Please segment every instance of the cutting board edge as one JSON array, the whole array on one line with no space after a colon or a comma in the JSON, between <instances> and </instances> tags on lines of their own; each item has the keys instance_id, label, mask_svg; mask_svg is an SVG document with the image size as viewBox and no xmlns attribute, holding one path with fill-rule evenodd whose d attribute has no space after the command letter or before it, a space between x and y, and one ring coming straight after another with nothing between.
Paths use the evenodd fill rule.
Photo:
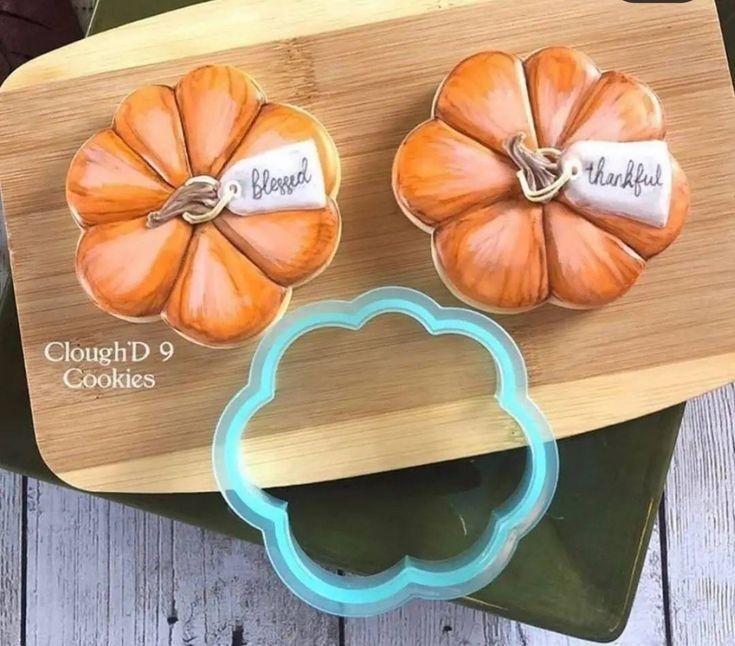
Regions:
<instances>
[{"instance_id":1,"label":"cutting board edge","mask_svg":"<svg viewBox=\"0 0 735 646\"><path fill-rule=\"evenodd\" d=\"M143 493L154 494L177 493L203 493L217 490L209 460L201 460L202 446L170 453L154 455L90 467L65 471L56 471L49 465L59 478L74 487L88 491L103 493ZM644 375L650 377L652 372L666 371L671 374L693 374L704 365L711 365L716 360L721 369L706 380L698 379L696 385L686 382L670 389L671 397L659 410L670 407L735 381L735 353L726 353L673 364L664 364L650 368ZM543 411L543 401L559 397L558 390L577 383L579 388L589 387L591 380L594 386L611 394L616 401L620 396L620 389L628 390L634 374L640 376L641 370L615 373L577 382L566 382L531 388L531 396ZM135 479L129 487L121 486L123 481L115 480L113 475L125 464L126 481L130 479L131 466L138 465L137 469L160 475L163 459L177 470L181 464L191 468L192 464L198 465L183 481L178 470L175 485L154 487L145 484L146 479ZM578 405L571 401L570 407L576 411L558 420L549 419L557 440L595 431L601 427L594 425L594 410L604 407L604 402L589 410L589 423L581 427L572 425L572 419L577 417ZM635 406L620 408L616 419L606 421L606 426L624 422L637 417L657 412L646 405L645 400L630 398ZM270 476L275 477L276 482L254 478L262 487L300 485L314 482L303 480L285 480L270 472ZM518 448L523 444L508 441L508 446L494 449L493 452ZM485 452L454 456L447 461L481 455ZM357 475L370 475L380 471L369 470ZM413 466L423 466L437 462L430 460ZM610 389L613 381L617 383L619 390ZM182 484L191 481L190 485L182 488ZM669 384L663 384L661 388L668 388Z\"/></svg>"},{"instance_id":2,"label":"cutting board edge","mask_svg":"<svg viewBox=\"0 0 735 646\"><path fill-rule=\"evenodd\" d=\"M489 3L493 0L453 0L447 3L430 0L406 0L397 4L391 0L355 0L349 3L336 3L329 0L289 0L290 11L272 10L276 3L265 0L249 0L250 9L244 12L238 0L211 0L204 3L178 9L144 19L97 34L34 58L13 71L0 87L0 93L20 90L42 84L90 76L208 54L331 32L477 4ZM299 16L299 21L286 19L286 14L292 16L296 11ZM111 55L115 51L129 55L116 57ZM105 56L91 56L101 49ZM182 24L186 18L191 23ZM156 37L147 41L149 35ZM159 29L165 23L166 29Z\"/></svg>"}]
</instances>

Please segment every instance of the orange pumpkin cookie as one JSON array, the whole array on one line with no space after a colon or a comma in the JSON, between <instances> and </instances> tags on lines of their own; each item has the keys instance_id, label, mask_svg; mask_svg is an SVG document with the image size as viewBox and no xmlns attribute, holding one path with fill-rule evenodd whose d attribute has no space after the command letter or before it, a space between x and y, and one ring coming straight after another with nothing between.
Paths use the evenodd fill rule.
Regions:
<instances>
[{"instance_id":1,"label":"orange pumpkin cookie","mask_svg":"<svg viewBox=\"0 0 735 646\"><path fill-rule=\"evenodd\" d=\"M283 315L294 287L312 279L330 263L340 239L340 215L335 201L340 181L340 165L335 145L323 126L312 115L292 106L267 102L263 93L250 77L229 66L205 66L188 73L175 87L151 86L136 90L120 104L111 127L97 133L84 144L72 161L66 179L67 203L83 232L77 246L76 273L83 287L97 305L110 314L135 322L161 318L183 336L206 346L232 346L258 334Z\"/></svg>"},{"instance_id":2,"label":"orange pumpkin cookie","mask_svg":"<svg viewBox=\"0 0 735 646\"><path fill-rule=\"evenodd\" d=\"M666 146L664 117L658 98L646 85L626 74L612 71L601 73L588 57L572 48L554 47L538 51L523 62L518 57L500 52L479 53L461 62L442 83L435 98L431 118L414 129L400 145L393 167L393 189L400 207L413 223L431 234L433 261L442 280L459 299L486 311L522 312L549 301L569 308L590 308L604 305L623 295L638 279L648 260L665 249L679 234L689 209L690 195L686 177Z\"/></svg>"}]
</instances>

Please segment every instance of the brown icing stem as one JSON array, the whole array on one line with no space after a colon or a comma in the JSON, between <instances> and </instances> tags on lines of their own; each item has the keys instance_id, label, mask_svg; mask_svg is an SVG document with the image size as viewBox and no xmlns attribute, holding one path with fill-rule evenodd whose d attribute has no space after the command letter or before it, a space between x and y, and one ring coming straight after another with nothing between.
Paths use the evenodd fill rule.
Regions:
<instances>
[{"instance_id":1,"label":"brown icing stem","mask_svg":"<svg viewBox=\"0 0 735 646\"><path fill-rule=\"evenodd\" d=\"M147 221L147 227L153 228L170 220L188 213L195 216L206 214L216 207L219 200L218 189L219 183L215 180L195 179L184 184L174 191L159 210L150 212Z\"/></svg>"},{"instance_id":2,"label":"brown icing stem","mask_svg":"<svg viewBox=\"0 0 735 646\"><path fill-rule=\"evenodd\" d=\"M558 160L551 160L539 151L533 151L524 145L525 136L522 132L507 139L504 143L504 148L511 159L524 174L530 188L535 191L545 189L556 181L562 172Z\"/></svg>"}]
</instances>

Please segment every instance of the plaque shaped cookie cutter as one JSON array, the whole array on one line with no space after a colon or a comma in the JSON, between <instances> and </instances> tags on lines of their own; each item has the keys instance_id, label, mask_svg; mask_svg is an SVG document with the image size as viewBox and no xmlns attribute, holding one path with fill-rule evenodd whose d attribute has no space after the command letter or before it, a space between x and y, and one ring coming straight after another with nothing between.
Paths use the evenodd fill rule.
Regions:
<instances>
[{"instance_id":1,"label":"plaque shaped cookie cutter","mask_svg":"<svg viewBox=\"0 0 735 646\"><path fill-rule=\"evenodd\" d=\"M489 584L508 564L521 538L531 530L546 512L556 489L559 466L557 445L547 420L529 396L527 373L521 352L509 334L500 325L480 313L461 308L443 307L419 291L401 287L383 287L365 293L351 301L322 301L305 305L273 326L261 341L252 360L248 384L231 399L218 421L213 444L213 466L219 489L232 510L242 519L262 532L265 548L276 573L295 595L321 611L347 617L369 616L391 610L414 598L448 600L470 594ZM275 397L278 365L288 348L302 336L319 328L335 327L358 330L374 317L390 313L402 314L417 320L431 335L456 334L468 337L480 344L493 358L498 376L495 396L501 408L515 420L527 439L528 458L519 488L494 512L482 534L466 551L447 559L432 561L406 556L390 568L376 574L364 576L342 576L324 569L306 554L291 531L286 501L273 497L250 481L240 446L251 418Z\"/></svg>"}]
</instances>

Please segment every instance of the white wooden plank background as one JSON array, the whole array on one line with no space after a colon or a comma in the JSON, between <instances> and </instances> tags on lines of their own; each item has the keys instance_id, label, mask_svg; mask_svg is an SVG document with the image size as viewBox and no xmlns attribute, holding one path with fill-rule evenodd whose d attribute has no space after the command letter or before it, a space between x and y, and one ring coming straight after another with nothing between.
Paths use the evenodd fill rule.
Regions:
<instances>
[{"instance_id":1,"label":"white wooden plank background","mask_svg":"<svg viewBox=\"0 0 735 646\"><path fill-rule=\"evenodd\" d=\"M558 646L587 644L452 604L415 603L399 611L369 620L340 620L315 612L293 598L269 570L262 548L30 479L25 486L21 477L0 473L0 599L0 643L4 646L246 646L487 646ZM735 486L735 387L730 386L689 404L666 490L662 530L654 533L631 619L618 644L628 646L729 646L735 643Z\"/></svg>"},{"instance_id":2,"label":"white wooden plank background","mask_svg":"<svg viewBox=\"0 0 735 646\"><path fill-rule=\"evenodd\" d=\"M687 407L684 429L680 438L669 477L665 496L666 540L672 644L678 646L720 644L735 645L735 386L732 385L691 402Z\"/></svg>"},{"instance_id":3,"label":"white wooden plank background","mask_svg":"<svg viewBox=\"0 0 735 646\"><path fill-rule=\"evenodd\" d=\"M268 566L261 548L206 531L30 479L27 494L27 563L26 642L21 646L205 646L287 646L329 646L338 644L339 621L306 607L286 591ZM19 640L1 642L3 645L20 644Z\"/></svg>"},{"instance_id":4,"label":"white wooden plank background","mask_svg":"<svg viewBox=\"0 0 735 646\"><path fill-rule=\"evenodd\" d=\"M418 603L372 620L340 620L315 612L291 597L272 573L259 547L19 476L0 472L0 646L561 646L579 646L585 643L451 604ZM662 524L653 535L631 619L618 644L626 646L730 646L735 644L735 387L730 386L689 404L669 479L661 514ZM73 0L84 23L89 18L92 0ZM6 277L0 266L0 290Z\"/></svg>"},{"instance_id":5,"label":"white wooden plank background","mask_svg":"<svg viewBox=\"0 0 735 646\"><path fill-rule=\"evenodd\" d=\"M23 584L23 546L22 542L23 510L23 489L21 476L0 471L0 605L0 644L11 646L22 643L22 630L23 622L22 601L25 591Z\"/></svg>"}]
</instances>

